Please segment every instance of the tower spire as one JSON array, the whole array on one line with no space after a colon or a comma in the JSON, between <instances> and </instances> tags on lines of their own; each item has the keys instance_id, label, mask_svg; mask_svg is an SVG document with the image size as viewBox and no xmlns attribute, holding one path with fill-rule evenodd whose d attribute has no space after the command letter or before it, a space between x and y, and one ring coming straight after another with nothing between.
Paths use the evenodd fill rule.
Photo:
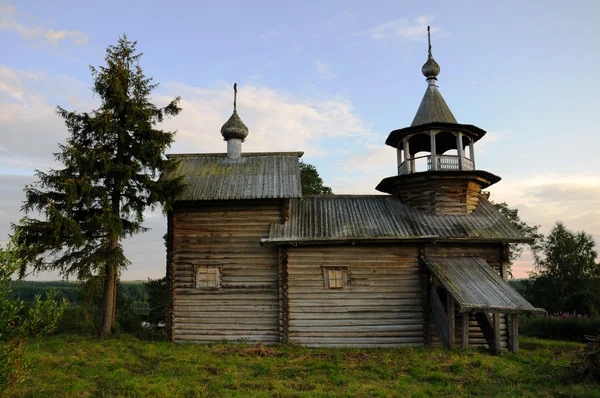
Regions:
<instances>
[{"instance_id":1,"label":"tower spire","mask_svg":"<svg viewBox=\"0 0 600 398\"><path fill-rule=\"evenodd\" d=\"M229 158L239 158L241 155L241 145L248 134L248 129L237 113L237 83L234 83L234 91L233 114L225 124L221 127L221 134L227 142L227 152Z\"/></svg>"},{"instance_id":2,"label":"tower spire","mask_svg":"<svg viewBox=\"0 0 600 398\"><path fill-rule=\"evenodd\" d=\"M430 59L432 58L432 54L431 49L432 48L431 43L430 26L427 27L428 41L428 59Z\"/></svg>"},{"instance_id":3,"label":"tower spire","mask_svg":"<svg viewBox=\"0 0 600 398\"><path fill-rule=\"evenodd\" d=\"M234 83L233 90L234 88L234 113L236 113L237 112L236 107L237 90L237 83Z\"/></svg>"},{"instance_id":4,"label":"tower spire","mask_svg":"<svg viewBox=\"0 0 600 398\"><path fill-rule=\"evenodd\" d=\"M428 58L426 62L422 68L422 72L425 77L429 85L434 85L440 72L440 67L437 63L433 58L431 48L432 50L431 39L430 26L427 27L428 39Z\"/></svg>"}]
</instances>

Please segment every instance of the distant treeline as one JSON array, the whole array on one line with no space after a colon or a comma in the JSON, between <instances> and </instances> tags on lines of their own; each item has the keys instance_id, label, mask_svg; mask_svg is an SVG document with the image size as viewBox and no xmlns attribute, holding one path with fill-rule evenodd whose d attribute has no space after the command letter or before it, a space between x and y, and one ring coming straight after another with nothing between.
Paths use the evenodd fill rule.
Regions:
<instances>
[{"instance_id":1,"label":"distant treeline","mask_svg":"<svg viewBox=\"0 0 600 398\"><path fill-rule=\"evenodd\" d=\"M79 305L83 297L82 284L77 282L59 281L12 281L10 285L12 290L11 298L21 300L26 303L30 303L34 301L36 295L45 295L46 292L53 289L59 292L60 297L66 298L71 305ZM147 306L148 298L144 284L140 282L119 282L119 298L125 304L134 307L142 307Z\"/></svg>"}]
</instances>

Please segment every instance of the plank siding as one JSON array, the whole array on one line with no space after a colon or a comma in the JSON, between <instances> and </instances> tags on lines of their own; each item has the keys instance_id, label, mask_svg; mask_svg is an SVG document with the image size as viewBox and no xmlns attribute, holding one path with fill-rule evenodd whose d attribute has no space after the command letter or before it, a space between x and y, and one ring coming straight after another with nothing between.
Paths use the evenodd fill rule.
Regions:
<instances>
[{"instance_id":1,"label":"plank siding","mask_svg":"<svg viewBox=\"0 0 600 398\"><path fill-rule=\"evenodd\" d=\"M188 341L206 343L225 340L269 344L280 343L279 264L277 247L260 247L260 239L268 237L271 224L282 222L281 200L248 200L246 201L207 202L188 208L182 206L174 211L172 227L174 236L173 243L172 268L173 290L172 339L177 342ZM222 268L220 289L211 290L195 289L194 266L204 263L219 263Z\"/></svg>"},{"instance_id":2,"label":"plank siding","mask_svg":"<svg viewBox=\"0 0 600 398\"><path fill-rule=\"evenodd\" d=\"M474 256L482 258L500 274L504 259L503 244L485 244L479 245L475 244L453 245L445 244L425 245L425 254L431 256L447 257L464 256L470 257ZM469 335L468 339L469 347L479 347L490 348L487 343L485 338L475 319L474 313L469 315ZM501 314L500 323L501 348L505 349L509 347L509 330L506 314ZM458 309L456 309L455 320L455 347L460 347L462 344L462 315L458 313ZM443 346L442 341L435 325L432 320L430 326L431 339L430 344L435 347L439 347Z\"/></svg>"},{"instance_id":3,"label":"plank siding","mask_svg":"<svg viewBox=\"0 0 600 398\"><path fill-rule=\"evenodd\" d=\"M287 248L287 307L289 323L287 333L287 341L303 345L331 347L338 346L380 347L399 346L424 346L421 276L417 247L365 246L329 246ZM323 266L348 266L348 285L342 289L330 289L325 287Z\"/></svg>"}]
</instances>

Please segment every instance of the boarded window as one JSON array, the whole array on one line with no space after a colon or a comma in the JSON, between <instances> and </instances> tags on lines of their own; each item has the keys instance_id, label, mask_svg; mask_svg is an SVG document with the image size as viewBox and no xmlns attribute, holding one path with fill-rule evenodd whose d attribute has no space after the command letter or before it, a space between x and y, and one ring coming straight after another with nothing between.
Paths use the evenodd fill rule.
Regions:
<instances>
[{"instance_id":1,"label":"boarded window","mask_svg":"<svg viewBox=\"0 0 600 398\"><path fill-rule=\"evenodd\" d=\"M342 289L348 286L348 267L339 266L337 267L323 267L324 281L326 288L335 289Z\"/></svg>"},{"instance_id":2,"label":"boarded window","mask_svg":"<svg viewBox=\"0 0 600 398\"><path fill-rule=\"evenodd\" d=\"M219 266L196 266L196 288L211 288L215 289L220 287L221 275L221 270Z\"/></svg>"}]
</instances>

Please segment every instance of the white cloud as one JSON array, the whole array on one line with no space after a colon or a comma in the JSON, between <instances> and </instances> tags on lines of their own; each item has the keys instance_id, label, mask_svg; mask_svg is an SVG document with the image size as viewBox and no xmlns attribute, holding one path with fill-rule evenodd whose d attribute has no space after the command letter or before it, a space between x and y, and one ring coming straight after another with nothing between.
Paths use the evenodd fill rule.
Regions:
<instances>
[{"instance_id":1,"label":"white cloud","mask_svg":"<svg viewBox=\"0 0 600 398\"><path fill-rule=\"evenodd\" d=\"M252 85L240 87L238 94L238 113L251 132L243 145L243 151L304 151L314 156L321 156L325 154L322 141L332 137L366 137L372 135L355 113L352 104L343 98L322 99L302 98L263 87ZM225 145L220 134L220 128L232 113L232 89L226 86L215 89L204 89L181 84L169 83L162 86L164 95L156 98L158 102L165 103L174 96L178 95L182 97L182 113L175 118L165 122L165 128L178 130L173 152L225 152Z\"/></svg>"},{"instance_id":2,"label":"white cloud","mask_svg":"<svg viewBox=\"0 0 600 398\"><path fill-rule=\"evenodd\" d=\"M17 10L14 6L8 4L4 5L0 5L0 29L17 32L23 38L27 40L40 40L55 47L61 42L66 41L70 41L76 44L88 44L88 36L84 33L78 31L68 30L56 30L48 28L46 23L30 18L24 18Z\"/></svg>"},{"instance_id":3,"label":"white cloud","mask_svg":"<svg viewBox=\"0 0 600 398\"><path fill-rule=\"evenodd\" d=\"M315 68L317 72L321 77L328 78L334 77L337 76L333 73L332 69L332 65L329 63L318 60L314 61Z\"/></svg>"},{"instance_id":4,"label":"white cloud","mask_svg":"<svg viewBox=\"0 0 600 398\"><path fill-rule=\"evenodd\" d=\"M408 18L404 18L381 24L369 29L367 33L372 39L381 40L392 38L399 37L409 40L423 40L426 36L426 28L433 23L434 17L426 16L418 16L412 22ZM433 26L431 28L431 32L434 33L439 31L439 27Z\"/></svg>"},{"instance_id":5,"label":"white cloud","mask_svg":"<svg viewBox=\"0 0 600 398\"><path fill-rule=\"evenodd\" d=\"M63 142L67 136L67 131L63 121L55 113L55 105L59 103L68 109L90 110L92 106L91 93L84 83L64 76L55 76L49 77L42 73L36 73L0 66L0 141L2 145L0 160L0 170L10 169L15 174L32 174L34 168L46 169L54 162L52 154L58 150L57 143Z\"/></svg>"}]
</instances>

